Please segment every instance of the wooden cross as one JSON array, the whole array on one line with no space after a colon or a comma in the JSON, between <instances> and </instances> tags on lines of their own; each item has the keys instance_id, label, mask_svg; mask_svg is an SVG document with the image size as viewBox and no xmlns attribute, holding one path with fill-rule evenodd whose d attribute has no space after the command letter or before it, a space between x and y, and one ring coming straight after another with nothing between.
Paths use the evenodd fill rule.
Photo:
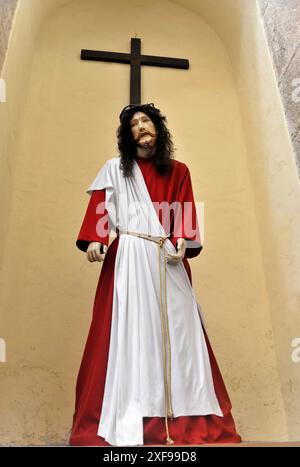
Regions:
<instances>
[{"instance_id":1,"label":"wooden cross","mask_svg":"<svg viewBox=\"0 0 300 467\"><path fill-rule=\"evenodd\" d=\"M164 67L183 69L189 69L189 61L186 59L173 58L147 55L141 55L141 39L137 38L131 38L131 54L113 52L88 50L82 49L81 52L81 59L84 60L101 61L123 63L130 64L130 104L141 104L141 65Z\"/></svg>"}]
</instances>

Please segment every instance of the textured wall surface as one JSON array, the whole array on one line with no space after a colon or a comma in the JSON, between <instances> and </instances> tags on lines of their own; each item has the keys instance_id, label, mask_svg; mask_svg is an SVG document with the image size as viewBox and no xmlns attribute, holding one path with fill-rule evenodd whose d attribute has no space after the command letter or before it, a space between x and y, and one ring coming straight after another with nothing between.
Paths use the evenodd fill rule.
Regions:
<instances>
[{"instance_id":1,"label":"textured wall surface","mask_svg":"<svg viewBox=\"0 0 300 467\"><path fill-rule=\"evenodd\" d=\"M296 156L296 160L300 177L300 121L299 117L300 105L300 0L259 0L259 3L264 22L265 30L270 49L277 78L279 88L282 98L291 138Z\"/></svg>"},{"instance_id":2,"label":"textured wall surface","mask_svg":"<svg viewBox=\"0 0 300 467\"><path fill-rule=\"evenodd\" d=\"M0 0L0 71L1 71L4 60L7 47L8 43L9 35L11 28L14 14L16 6L17 6L18 0Z\"/></svg>"}]
</instances>

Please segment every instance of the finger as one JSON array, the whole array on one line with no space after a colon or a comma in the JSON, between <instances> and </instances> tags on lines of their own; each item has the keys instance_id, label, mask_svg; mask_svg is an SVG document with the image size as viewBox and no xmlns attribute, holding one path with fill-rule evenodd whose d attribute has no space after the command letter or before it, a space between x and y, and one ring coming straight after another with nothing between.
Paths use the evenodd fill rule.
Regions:
<instances>
[{"instance_id":1,"label":"finger","mask_svg":"<svg viewBox=\"0 0 300 467\"><path fill-rule=\"evenodd\" d=\"M179 256L174 258L171 260L174 262L180 262L182 258L183 257Z\"/></svg>"},{"instance_id":2,"label":"finger","mask_svg":"<svg viewBox=\"0 0 300 467\"><path fill-rule=\"evenodd\" d=\"M103 261L103 259L104 255L100 253L100 252L98 249L94 251L95 255L96 261L100 261L99 262Z\"/></svg>"},{"instance_id":3,"label":"finger","mask_svg":"<svg viewBox=\"0 0 300 467\"><path fill-rule=\"evenodd\" d=\"M181 248L179 248L177 252L178 252L178 256L182 259L185 255L185 251L186 251L185 247Z\"/></svg>"},{"instance_id":4,"label":"finger","mask_svg":"<svg viewBox=\"0 0 300 467\"><path fill-rule=\"evenodd\" d=\"M186 248L187 243L185 239L181 239L177 241L177 249L182 249L183 247Z\"/></svg>"},{"instance_id":5,"label":"finger","mask_svg":"<svg viewBox=\"0 0 300 467\"><path fill-rule=\"evenodd\" d=\"M177 257L169 255L167 256L166 257L166 262L173 264L178 262L179 260L178 261Z\"/></svg>"},{"instance_id":6,"label":"finger","mask_svg":"<svg viewBox=\"0 0 300 467\"><path fill-rule=\"evenodd\" d=\"M183 255L182 254L170 255L168 254L166 257L166 261L172 263L178 263L183 259Z\"/></svg>"},{"instance_id":7,"label":"finger","mask_svg":"<svg viewBox=\"0 0 300 467\"><path fill-rule=\"evenodd\" d=\"M93 262L94 261L92 255L91 256L91 251L90 249L87 253L87 258L89 262Z\"/></svg>"},{"instance_id":8,"label":"finger","mask_svg":"<svg viewBox=\"0 0 300 467\"><path fill-rule=\"evenodd\" d=\"M179 263L181 261L177 260L168 260L167 263L173 265L175 265Z\"/></svg>"},{"instance_id":9,"label":"finger","mask_svg":"<svg viewBox=\"0 0 300 467\"><path fill-rule=\"evenodd\" d=\"M102 244L100 250L100 254L99 251L97 251L98 255L97 254L98 261L104 261L106 253L108 248L107 246ZM101 251L102 249L102 253Z\"/></svg>"},{"instance_id":10,"label":"finger","mask_svg":"<svg viewBox=\"0 0 300 467\"><path fill-rule=\"evenodd\" d=\"M177 254L169 254L167 255L168 259L175 259L180 257L182 255L179 253L175 253Z\"/></svg>"},{"instance_id":11,"label":"finger","mask_svg":"<svg viewBox=\"0 0 300 467\"><path fill-rule=\"evenodd\" d=\"M97 251L96 249L92 249L91 251L91 255L93 259L93 261L97 261L98 260L97 257Z\"/></svg>"}]
</instances>

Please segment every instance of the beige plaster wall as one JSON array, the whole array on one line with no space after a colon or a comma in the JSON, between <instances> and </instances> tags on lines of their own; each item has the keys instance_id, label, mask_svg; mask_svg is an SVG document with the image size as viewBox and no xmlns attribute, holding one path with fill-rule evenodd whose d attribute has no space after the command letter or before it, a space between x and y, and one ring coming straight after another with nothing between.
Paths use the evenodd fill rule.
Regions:
<instances>
[{"instance_id":1,"label":"beige plaster wall","mask_svg":"<svg viewBox=\"0 0 300 467\"><path fill-rule=\"evenodd\" d=\"M167 116L177 149L176 157L190 166L196 200L205 202L205 245L200 257L191 260L194 288L205 315L211 341L233 403L238 430L248 440L288 439L286 419L290 408L282 395L280 378L285 378L277 348L287 343L293 322L285 320L285 333L279 333L279 310L275 310L272 285L292 267L288 259L281 265L286 270L278 273L266 259L264 248L268 232L281 221L274 203L268 204L263 188L268 185L271 201L280 187L272 182L279 169L273 160L264 162L273 173L264 169L259 177L255 177L258 162L252 154L261 147L252 148L258 131L251 119L252 90L242 85L248 49L237 51L245 21L242 11L225 1L233 9L231 18L211 22L218 34L201 18L218 17L220 9L210 10L212 3L200 2L204 11L193 11L171 2L154 0L150 5L138 0L109 2L75 0L51 10L33 19L36 28L43 24L33 48L26 48L33 57L29 83L21 129L16 133L17 151L6 155L14 163L14 184L8 181L4 188L12 194L9 231L3 238L6 246L0 281L1 336L7 341L7 363L0 365L2 398L0 404L2 425L6 427L0 442L10 444L62 444L67 441L74 407L75 382L90 322L95 289L101 266L87 262L84 254L75 249L75 242L88 200L85 190L104 161L117 154L115 136L118 112L129 100L129 69L125 65L79 61L80 48L88 48L128 52L130 40L135 34L143 39L142 52L149 54L190 58L190 71L147 68L142 71L142 100L155 103ZM286 131L279 104L273 119L280 131L276 143L287 148ZM19 11L14 33L16 37L26 28L24 20L34 4L27 1ZM258 34L261 28L254 3L249 1L249 14L254 21L246 27ZM17 89L19 81L9 73L13 66L8 64L6 70L8 85ZM274 96L272 75L270 71L263 77ZM287 162L287 185L292 180L295 168ZM284 283L281 298L293 300L297 284L289 297ZM15 56L24 49L24 44L16 44L9 53ZM281 238L273 236L272 246L280 252ZM242 70L238 65L238 55L243 52L245 57ZM236 35L235 41L229 41L231 25ZM228 20L228 32L221 29ZM284 206L290 206L288 196Z\"/></svg>"},{"instance_id":2,"label":"beige plaster wall","mask_svg":"<svg viewBox=\"0 0 300 467\"><path fill-rule=\"evenodd\" d=\"M1 58L0 77L6 84L6 103L0 102L0 184L1 188L0 207L1 216L0 229L0 264L2 264L3 255L8 229L11 206L14 176L15 172L20 129L30 76L38 31L44 19L54 8L67 2L67 0L19 0L15 9L15 2L13 2L10 9L2 7L6 15L15 13L11 34L7 31L2 37L3 57L9 34L8 50L5 56L3 67ZM2 23L10 25L11 20L7 21Z\"/></svg>"}]
</instances>

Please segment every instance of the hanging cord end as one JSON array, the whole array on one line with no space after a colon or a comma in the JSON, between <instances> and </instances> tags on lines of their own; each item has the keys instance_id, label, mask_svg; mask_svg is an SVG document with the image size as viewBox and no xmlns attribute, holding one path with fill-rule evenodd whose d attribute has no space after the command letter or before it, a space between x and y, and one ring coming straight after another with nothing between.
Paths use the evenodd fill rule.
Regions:
<instances>
[{"instance_id":1,"label":"hanging cord end","mask_svg":"<svg viewBox=\"0 0 300 467\"><path fill-rule=\"evenodd\" d=\"M165 418L166 432L166 445L170 445L174 444L174 441L170 436L168 425L168 421L166 416Z\"/></svg>"},{"instance_id":2,"label":"hanging cord end","mask_svg":"<svg viewBox=\"0 0 300 467\"><path fill-rule=\"evenodd\" d=\"M168 437L166 439L166 444L169 445L170 445L174 444L174 440L172 438Z\"/></svg>"}]
</instances>

